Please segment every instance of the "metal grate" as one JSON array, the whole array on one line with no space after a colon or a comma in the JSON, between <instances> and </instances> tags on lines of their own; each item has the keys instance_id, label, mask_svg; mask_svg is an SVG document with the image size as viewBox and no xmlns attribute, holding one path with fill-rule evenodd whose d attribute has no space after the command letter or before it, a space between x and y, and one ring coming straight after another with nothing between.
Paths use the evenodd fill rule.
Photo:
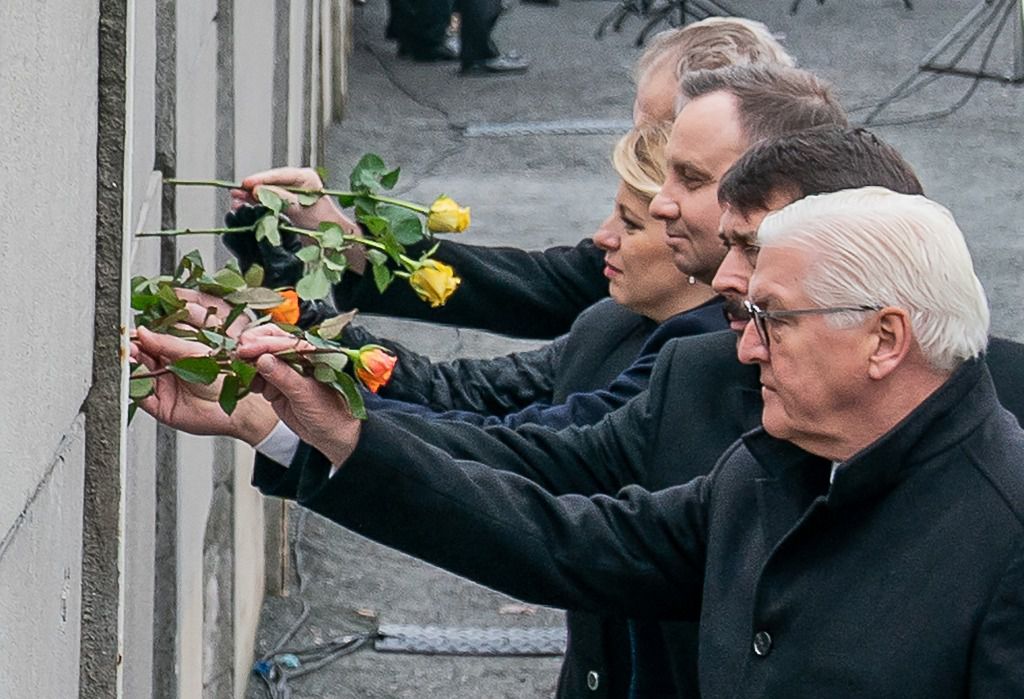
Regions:
<instances>
[{"instance_id":1,"label":"metal grate","mask_svg":"<svg viewBox=\"0 0 1024 699\"><path fill-rule=\"evenodd\" d=\"M381 625L378 631L378 636L374 643L375 650L385 652L443 655L494 656L555 656L564 654L566 645L566 631L564 627L500 628L447 627L402 625Z\"/></svg>"},{"instance_id":2,"label":"metal grate","mask_svg":"<svg viewBox=\"0 0 1024 699\"><path fill-rule=\"evenodd\" d=\"M563 120L536 122L519 122L470 124L464 127L464 136L469 137L500 137L550 135L600 135L624 133L634 126L631 121L623 120Z\"/></svg>"}]
</instances>

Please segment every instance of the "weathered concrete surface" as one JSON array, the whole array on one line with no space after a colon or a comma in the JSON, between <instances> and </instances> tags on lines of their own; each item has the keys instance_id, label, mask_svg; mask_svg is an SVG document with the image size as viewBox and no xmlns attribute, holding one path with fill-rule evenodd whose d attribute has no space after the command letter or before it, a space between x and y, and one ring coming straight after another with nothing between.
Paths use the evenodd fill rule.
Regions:
<instances>
[{"instance_id":1,"label":"weathered concrete surface","mask_svg":"<svg viewBox=\"0 0 1024 699\"><path fill-rule=\"evenodd\" d=\"M547 136L463 139L459 127L470 123L570 119L629 119L632 94L629 72L637 54L630 44L639 24L632 19L625 34L594 41L592 31L614 4L605 0L565 1L557 8L522 4L499 22L497 40L503 48L519 48L535 61L527 76L460 79L451 64L414 64L396 59L393 46L383 40L384 4L371 2L357 11L347 118L331 130L326 163L335 183L341 183L360 154L372 149L403 169L400 191L426 200L443 191L473 206L474 225L466 240L537 247L573 242L591 231L607 212L616 181L607 159L615 136ZM983 282L992 299L994 332L1024 340L1019 315L1024 271L1024 241L1019 233L1021 215L1024 97L1021 88L985 82L959 113L932 123L877 128L879 133L896 144L917 167L930 196L950 206L966 232ZM497 613L504 598L383 549L311 516L306 536L305 597L314 613L295 643L301 645L365 624L352 610L371 607L385 623L496 625L557 623L557 614L543 610L526 619ZM905 12L899 0L833 0L822 6L806 1L796 17L787 15L788 1L738 0L730 4L786 35L786 43L803 65L835 81L848 107L880 99L967 11L972 4L918 0L915 12ZM479 659L385 655L363 650L295 683L295 697L550 697L559 663L551 660ZM477 333L374 320L373 325L439 357L503 352L522 345ZM964 78L942 78L895 113L921 113L951 105L971 83ZM294 598L267 599L257 652L267 649L296 618L301 602ZM255 683L250 683L249 697L265 696ZM993 67L1008 62L993 55Z\"/></svg>"}]
</instances>

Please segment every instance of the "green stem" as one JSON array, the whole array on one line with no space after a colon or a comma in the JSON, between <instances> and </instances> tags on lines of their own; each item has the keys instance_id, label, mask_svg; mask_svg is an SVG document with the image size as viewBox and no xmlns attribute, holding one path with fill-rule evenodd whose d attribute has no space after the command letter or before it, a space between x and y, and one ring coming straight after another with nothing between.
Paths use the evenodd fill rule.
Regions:
<instances>
[{"instance_id":1,"label":"green stem","mask_svg":"<svg viewBox=\"0 0 1024 699\"><path fill-rule=\"evenodd\" d=\"M243 189L240 183L235 183L222 180L199 180L170 178L166 178L163 183L180 186L211 186L223 188L239 189Z\"/></svg>"},{"instance_id":2,"label":"green stem","mask_svg":"<svg viewBox=\"0 0 1024 699\"><path fill-rule=\"evenodd\" d=\"M343 234L342 239L345 241L358 243L368 247L372 247L386 252L386 246L379 242L365 237ZM288 226L280 226L279 230L291 232L315 238L318 232L305 229Z\"/></svg>"},{"instance_id":3,"label":"green stem","mask_svg":"<svg viewBox=\"0 0 1024 699\"><path fill-rule=\"evenodd\" d=\"M254 230L255 226L247 226L245 227L229 227L198 229L188 228L141 232L137 234L137 237L157 237L187 235L217 235L250 232Z\"/></svg>"},{"instance_id":4,"label":"green stem","mask_svg":"<svg viewBox=\"0 0 1024 699\"><path fill-rule=\"evenodd\" d=\"M402 207L424 215L429 214L429 208L418 204L382 195L369 193L363 194L350 191L323 189L315 189L278 185L273 185L292 193L325 196L365 196L376 201ZM164 180L164 183L181 186L209 186L234 189L245 189L241 184L220 180L197 180L169 178Z\"/></svg>"}]
</instances>

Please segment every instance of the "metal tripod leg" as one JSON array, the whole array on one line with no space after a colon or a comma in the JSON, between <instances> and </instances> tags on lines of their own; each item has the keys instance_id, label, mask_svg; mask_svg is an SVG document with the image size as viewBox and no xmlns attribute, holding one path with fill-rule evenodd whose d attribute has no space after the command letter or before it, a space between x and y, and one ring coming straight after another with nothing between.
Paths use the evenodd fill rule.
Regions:
<instances>
[{"instance_id":1,"label":"metal tripod leg","mask_svg":"<svg viewBox=\"0 0 1024 699\"><path fill-rule=\"evenodd\" d=\"M934 60L970 29L972 24L984 13L993 10L994 0L983 0L964 17L919 63L918 67L901 81L868 115L863 122L867 126L888 106L899 99L913 83L922 71L941 69L933 64ZM978 34L985 29L984 25L976 31L976 36L972 37L971 41L976 40ZM1018 25L1018 41L1020 38L1020 29ZM1019 52L1015 63L1020 61Z\"/></svg>"}]
</instances>

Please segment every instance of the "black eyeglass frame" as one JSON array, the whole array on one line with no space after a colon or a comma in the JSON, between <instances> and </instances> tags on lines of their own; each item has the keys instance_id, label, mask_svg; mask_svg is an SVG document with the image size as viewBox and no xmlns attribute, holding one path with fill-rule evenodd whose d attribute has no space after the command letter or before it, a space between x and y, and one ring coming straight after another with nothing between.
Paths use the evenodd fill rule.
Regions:
<instances>
[{"instance_id":1,"label":"black eyeglass frame","mask_svg":"<svg viewBox=\"0 0 1024 699\"><path fill-rule=\"evenodd\" d=\"M748 300L743 300L744 307L753 322L759 338L763 346L770 351L770 340L767 323L771 319L810 315L824 315L848 312L866 312L883 310L884 306L872 305L828 307L801 309L764 310Z\"/></svg>"}]
</instances>

